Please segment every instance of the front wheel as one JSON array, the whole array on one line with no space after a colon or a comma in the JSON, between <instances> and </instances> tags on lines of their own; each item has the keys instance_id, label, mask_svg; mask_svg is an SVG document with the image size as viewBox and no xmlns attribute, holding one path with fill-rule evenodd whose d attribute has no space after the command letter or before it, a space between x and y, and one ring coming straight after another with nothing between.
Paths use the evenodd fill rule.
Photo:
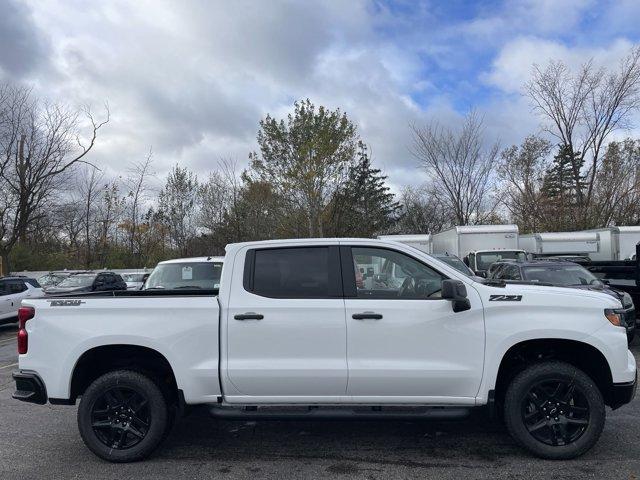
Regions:
<instances>
[{"instance_id":1,"label":"front wheel","mask_svg":"<svg viewBox=\"0 0 640 480\"><path fill-rule=\"evenodd\" d=\"M94 454L107 461L120 463L140 460L151 454L164 438L169 420L167 403L158 385L145 375L132 371L120 370L107 373L94 381L83 394L78 410L78 425L81 436L85 444Z\"/></svg>"},{"instance_id":2,"label":"front wheel","mask_svg":"<svg viewBox=\"0 0 640 480\"><path fill-rule=\"evenodd\" d=\"M602 432L605 420L605 406L601 393L591 378L572 365L562 362L547 362L533 365L518 374L513 380L507 389L504 406L505 420L509 432L517 442L537 456L549 459L569 459L582 455L596 443Z\"/></svg>"}]
</instances>

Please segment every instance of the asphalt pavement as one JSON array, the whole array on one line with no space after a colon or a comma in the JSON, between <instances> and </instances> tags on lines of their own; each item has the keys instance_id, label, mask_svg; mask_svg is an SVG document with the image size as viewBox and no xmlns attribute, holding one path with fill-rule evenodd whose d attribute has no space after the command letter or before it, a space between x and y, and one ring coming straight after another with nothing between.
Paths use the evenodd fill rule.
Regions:
<instances>
[{"instance_id":1,"label":"asphalt pavement","mask_svg":"<svg viewBox=\"0 0 640 480\"><path fill-rule=\"evenodd\" d=\"M152 458L140 463L118 465L105 462L94 456L83 445L76 427L76 407L25 404L11 399L14 386L11 375L17 361L14 325L0 326L0 479L167 479L189 478L246 479L332 478L393 479L467 478L518 479L541 478L586 479L590 478L635 479L640 478L640 398L614 412L608 410L607 423L599 443L583 457L569 461L545 461L534 458L516 446L501 426L489 423L480 413L464 420L451 422L416 421L318 421L312 422L280 421L247 422L214 420L202 412L196 412L179 422L168 439ZM636 343L632 349L638 360L640 356L640 346Z\"/></svg>"}]
</instances>

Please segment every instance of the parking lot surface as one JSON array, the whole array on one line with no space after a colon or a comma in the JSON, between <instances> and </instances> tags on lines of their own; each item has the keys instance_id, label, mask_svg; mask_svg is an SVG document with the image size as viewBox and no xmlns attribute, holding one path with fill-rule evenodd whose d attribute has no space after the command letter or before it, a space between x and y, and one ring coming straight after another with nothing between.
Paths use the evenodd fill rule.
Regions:
<instances>
[{"instance_id":1,"label":"parking lot surface","mask_svg":"<svg viewBox=\"0 0 640 480\"><path fill-rule=\"evenodd\" d=\"M24 404L10 398L15 386L10 375L17 361L14 325L0 326L0 479L51 479L90 478L94 479L201 478L239 479L244 478L362 478L366 479L451 478L557 478L572 479L605 478L640 479L640 398L614 412L609 410L605 429L597 446L580 459L560 462L544 461L532 457L517 447L502 427L490 423L480 414L456 422L396 421L237 422L213 420L203 412L196 412L181 421L157 453L145 462L121 465L109 464L93 456L84 446L77 431L75 407ZM638 360L640 351L637 341L632 349Z\"/></svg>"}]
</instances>

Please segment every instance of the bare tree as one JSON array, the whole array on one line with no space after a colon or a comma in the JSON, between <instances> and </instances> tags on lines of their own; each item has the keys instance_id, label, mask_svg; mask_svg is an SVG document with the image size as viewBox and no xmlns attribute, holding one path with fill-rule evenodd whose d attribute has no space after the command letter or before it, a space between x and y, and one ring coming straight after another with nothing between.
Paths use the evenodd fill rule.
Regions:
<instances>
[{"instance_id":1,"label":"bare tree","mask_svg":"<svg viewBox=\"0 0 640 480\"><path fill-rule=\"evenodd\" d=\"M405 187L402 192L401 197L401 216L394 233L402 233L406 234L419 233L435 233L439 232L451 224L451 213L439 197L429 186L417 187Z\"/></svg>"},{"instance_id":2,"label":"bare tree","mask_svg":"<svg viewBox=\"0 0 640 480\"><path fill-rule=\"evenodd\" d=\"M609 143L602 158L602 163L594 185L595 199L593 217L599 219L601 225L635 225L640 224L640 140L627 139L620 142L613 142Z\"/></svg>"},{"instance_id":3,"label":"bare tree","mask_svg":"<svg viewBox=\"0 0 640 480\"><path fill-rule=\"evenodd\" d=\"M583 216L577 220L576 228L594 226L601 220L593 217L594 196L597 176L602 160L602 154L612 133L630 127L632 115L640 106L640 46L632 49L628 56L621 61L617 70L609 71L603 68L595 68L592 61L586 62L575 74L561 61L552 62L544 69L534 65L533 79L526 85L527 92L533 102L535 110L546 120L544 127L546 131L558 139L559 143L567 146L575 158L571 163L579 210Z\"/></svg>"},{"instance_id":4,"label":"bare tree","mask_svg":"<svg viewBox=\"0 0 640 480\"><path fill-rule=\"evenodd\" d=\"M152 162L152 149L150 149L145 160L132 164L128 169L127 179L125 181L125 186L128 190L127 197L127 217L124 224L128 234L128 242L129 252L131 256L137 253L139 258L141 241L140 238L139 225L142 220L142 207L148 196L148 177L154 174L151 170Z\"/></svg>"},{"instance_id":5,"label":"bare tree","mask_svg":"<svg viewBox=\"0 0 640 480\"><path fill-rule=\"evenodd\" d=\"M462 225L483 223L493 215L497 202L489 195L494 186L494 170L499 148L497 143L485 149L483 138L484 131L483 120L475 112L471 112L465 118L458 132L434 122L423 127L412 125L413 137L412 153L420 161L421 167L430 175L432 190L438 199L451 211L456 224Z\"/></svg>"},{"instance_id":6,"label":"bare tree","mask_svg":"<svg viewBox=\"0 0 640 480\"><path fill-rule=\"evenodd\" d=\"M242 181L237 171L237 162L231 159L223 158L218 163L218 170L211 172L206 182L200 184L198 193L200 206L199 219L199 224L210 234L214 233L218 228L226 222L234 224L232 228L237 227L232 216L238 201L242 185Z\"/></svg>"},{"instance_id":7,"label":"bare tree","mask_svg":"<svg viewBox=\"0 0 640 480\"><path fill-rule=\"evenodd\" d=\"M8 264L8 255L17 241L25 241L30 227L54 192L61 187L61 182L74 166L87 162L87 156L94 147L98 132L110 119L107 107L105 120L97 122L88 107L76 112L65 106L45 103L37 100L28 88L5 84L0 86L0 169L5 195L12 198L6 204L12 207L3 210L4 216L0 221L0 253ZM81 113L89 124L89 133L85 140L81 139Z\"/></svg>"},{"instance_id":8,"label":"bare tree","mask_svg":"<svg viewBox=\"0 0 640 480\"><path fill-rule=\"evenodd\" d=\"M533 232L545 227L544 203L541 198L541 191L544 175L548 165L548 158L551 151L551 142L536 136L528 136L519 147L514 145L502 151L497 170L500 183L499 187L501 203L508 211L513 221L518 224L522 233Z\"/></svg>"},{"instance_id":9,"label":"bare tree","mask_svg":"<svg viewBox=\"0 0 640 480\"><path fill-rule=\"evenodd\" d=\"M84 249L85 251L84 262L87 269L91 268L93 257L95 244L97 241L97 235L95 232L97 221L96 217L97 213L97 204L100 199L101 189L100 184L102 183L103 173L92 167L87 167L81 171L77 183L78 192L82 209L82 222L85 242Z\"/></svg>"}]
</instances>

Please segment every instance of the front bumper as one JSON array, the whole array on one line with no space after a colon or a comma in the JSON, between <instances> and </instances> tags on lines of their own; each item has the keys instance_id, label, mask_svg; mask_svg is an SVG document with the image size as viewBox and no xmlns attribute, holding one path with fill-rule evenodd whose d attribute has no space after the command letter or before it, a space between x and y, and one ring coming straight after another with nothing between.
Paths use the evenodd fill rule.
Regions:
<instances>
[{"instance_id":1,"label":"front bumper","mask_svg":"<svg viewBox=\"0 0 640 480\"><path fill-rule=\"evenodd\" d=\"M637 372L636 377L632 382L618 383L613 384L611 390L611 396L610 405L612 409L618 408L632 401L635 395L637 388Z\"/></svg>"},{"instance_id":2,"label":"front bumper","mask_svg":"<svg viewBox=\"0 0 640 480\"><path fill-rule=\"evenodd\" d=\"M35 373L31 372L13 371L12 376L16 383L16 390L12 396L15 399L31 403L44 404L47 402L47 397L46 388L40 377Z\"/></svg>"}]
</instances>

